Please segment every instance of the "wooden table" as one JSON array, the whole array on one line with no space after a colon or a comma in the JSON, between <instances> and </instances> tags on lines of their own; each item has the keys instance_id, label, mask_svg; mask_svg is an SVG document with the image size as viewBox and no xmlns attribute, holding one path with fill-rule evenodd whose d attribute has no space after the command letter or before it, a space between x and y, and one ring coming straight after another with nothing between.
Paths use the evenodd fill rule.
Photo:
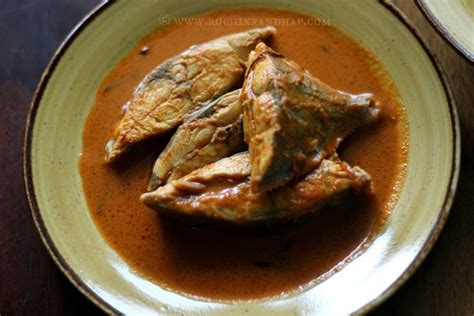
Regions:
<instances>
[{"instance_id":1,"label":"wooden table","mask_svg":"<svg viewBox=\"0 0 474 316\"><path fill-rule=\"evenodd\" d=\"M31 97L43 70L54 51L74 25L91 9L97 4L99 0L2 0L0 10L0 175L2 184L0 188L0 315L66 315L101 314L100 310L79 293L67 280L55 265L41 242L30 215L24 192L21 165L21 153L25 123ZM457 193L451 213L444 229L432 252L411 279L392 297L374 311L373 315L474 315L474 89L474 67L449 46L432 28L422 16L413 2L406 0L395 1L420 31L440 61L452 86L460 115L462 135L462 169Z\"/></svg>"}]
</instances>

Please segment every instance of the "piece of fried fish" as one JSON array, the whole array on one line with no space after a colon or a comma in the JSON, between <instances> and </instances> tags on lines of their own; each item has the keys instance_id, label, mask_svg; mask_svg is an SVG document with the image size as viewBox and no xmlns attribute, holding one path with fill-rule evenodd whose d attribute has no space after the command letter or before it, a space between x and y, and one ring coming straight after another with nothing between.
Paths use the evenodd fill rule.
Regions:
<instances>
[{"instance_id":1,"label":"piece of fried fish","mask_svg":"<svg viewBox=\"0 0 474 316\"><path fill-rule=\"evenodd\" d=\"M373 122L377 119L380 110L373 98L372 94L353 95L336 90L321 82L294 62L260 43L249 57L249 64L241 95L241 99L244 110L244 127L245 139L250 148L252 189L265 191L280 187L293 179L306 174L316 168L323 159L334 154L338 144L356 128Z\"/></svg>"},{"instance_id":2,"label":"piece of fried fish","mask_svg":"<svg viewBox=\"0 0 474 316\"><path fill-rule=\"evenodd\" d=\"M184 52L164 62L143 79L135 91L127 106L125 114L116 129L114 138L108 141L106 145L106 161L111 162L125 152L134 144L154 136L163 134L180 124L188 113L200 107L208 101L220 96L242 81L249 53L260 42L266 39L275 33L275 27L263 27L222 37L190 48Z\"/></svg>"},{"instance_id":3,"label":"piece of fried fish","mask_svg":"<svg viewBox=\"0 0 474 316\"><path fill-rule=\"evenodd\" d=\"M250 172L250 161L248 152L243 152L223 159L194 171L180 179L171 182L152 192L146 193L141 196L141 201L166 216L192 221L200 220L204 218L243 225L265 221L279 221L293 219L315 212L327 205L337 203L345 195L349 193L359 194L371 192L371 178L366 172L358 167L351 167L334 155L328 159L324 159L318 168L299 180L294 181L283 187L269 192L256 192L251 189Z\"/></svg>"},{"instance_id":4,"label":"piece of fried fish","mask_svg":"<svg viewBox=\"0 0 474 316\"><path fill-rule=\"evenodd\" d=\"M169 182L178 179L194 170L245 149L245 144L243 140L242 115L242 108L239 97L240 89L228 93L209 103L189 116L179 127L165 149L160 155L154 165L152 175L148 187L149 191Z\"/></svg>"}]
</instances>

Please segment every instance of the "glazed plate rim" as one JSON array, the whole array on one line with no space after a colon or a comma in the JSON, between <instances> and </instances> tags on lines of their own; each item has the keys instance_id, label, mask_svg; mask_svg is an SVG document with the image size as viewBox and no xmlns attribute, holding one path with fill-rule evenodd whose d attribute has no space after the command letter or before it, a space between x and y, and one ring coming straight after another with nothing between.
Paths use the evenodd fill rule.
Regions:
<instances>
[{"instance_id":1,"label":"glazed plate rim","mask_svg":"<svg viewBox=\"0 0 474 316\"><path fill-rule=\"evenodd\" d=\"M448 44L454 48L457 53L470 62L474 64L474 52L467 47L447 28L430 8L427 4L427 0L416 0L415 4L416 3L424 17L428 20L435 30Z\"/></svg>"}]
</instances>

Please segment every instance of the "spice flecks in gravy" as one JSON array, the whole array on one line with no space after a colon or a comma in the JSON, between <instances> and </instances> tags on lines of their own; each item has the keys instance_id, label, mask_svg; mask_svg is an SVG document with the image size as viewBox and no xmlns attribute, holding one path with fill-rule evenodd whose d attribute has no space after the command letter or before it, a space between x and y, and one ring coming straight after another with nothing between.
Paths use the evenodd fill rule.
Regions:
<instances>
[{"instance_id":1,"label":"spice flecks in gravy","mask_svg":"<svg viewBox=\"0 0 474 316\"><path fill-rule=\"evenodd\" d=\"M153 160L166 143L167 138L139 146L113 168L104 163L104 146L122 115L122 108L141 79L160 63L193 45L227 34L252 28L247 25L200 26L193 25L171 25L157 30L145 38L105 77L99 88L93 108L86 121L83 134L83 152L79 164L84 190L92 217L106 240L138 273L158 284L172 290L202 297L217 299L255 299L287 292L318 278L349 258L351 254L374 235L389 214L403 182L407 151L407 121L395 87L384 70L370 53L356 42L331 26L311 26L307 25L277 26L277 36L269 44L277 51L294 60L324 82L338 89L352 93L372 92L382 104L382 118L377 124L358 130L342 144L339 151L342 158L352 164L363 168L374 178L375 194L368 198L355 198L336 208L326 209L303 225L284 230L254 234L234 232L200 230L164 220L139 201L139 195L145 191ZM299 19L308 17L288 11L255 9L235 9L202 14L201 19L275 18Z\"/></svg>"}]
</instances>

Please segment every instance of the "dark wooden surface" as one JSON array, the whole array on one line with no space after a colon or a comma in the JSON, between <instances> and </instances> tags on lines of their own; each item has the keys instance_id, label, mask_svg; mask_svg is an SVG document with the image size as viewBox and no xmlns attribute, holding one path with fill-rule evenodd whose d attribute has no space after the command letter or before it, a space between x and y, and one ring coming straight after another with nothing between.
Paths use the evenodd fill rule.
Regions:
<instances>
[{"instance_id":1,"label":"dark wooden surface","mask_svg":"<svg viewBox=\"0 0 474 316\"><path fill-rule=\"evenodd\" d=\"M25 123L31 97L42 72L56 48L71 29L87 12L97 4L99 0L1 0L0 12L0 175L1 179L0 192L0 315L66 315L101 314L99 310L68 282L50 258L37 233L30 215L24 191L21 167L21 153ZM396 2L419 29L441 63L450 81L459 110L462 134L462 170L456 198L449 218L439 240L431 253L413 277L393 296L374 311L372 315L474 315L474 165L474 68L439 37L421 15L411 0L397 0Z\"/></svg>"}]
</instances>

